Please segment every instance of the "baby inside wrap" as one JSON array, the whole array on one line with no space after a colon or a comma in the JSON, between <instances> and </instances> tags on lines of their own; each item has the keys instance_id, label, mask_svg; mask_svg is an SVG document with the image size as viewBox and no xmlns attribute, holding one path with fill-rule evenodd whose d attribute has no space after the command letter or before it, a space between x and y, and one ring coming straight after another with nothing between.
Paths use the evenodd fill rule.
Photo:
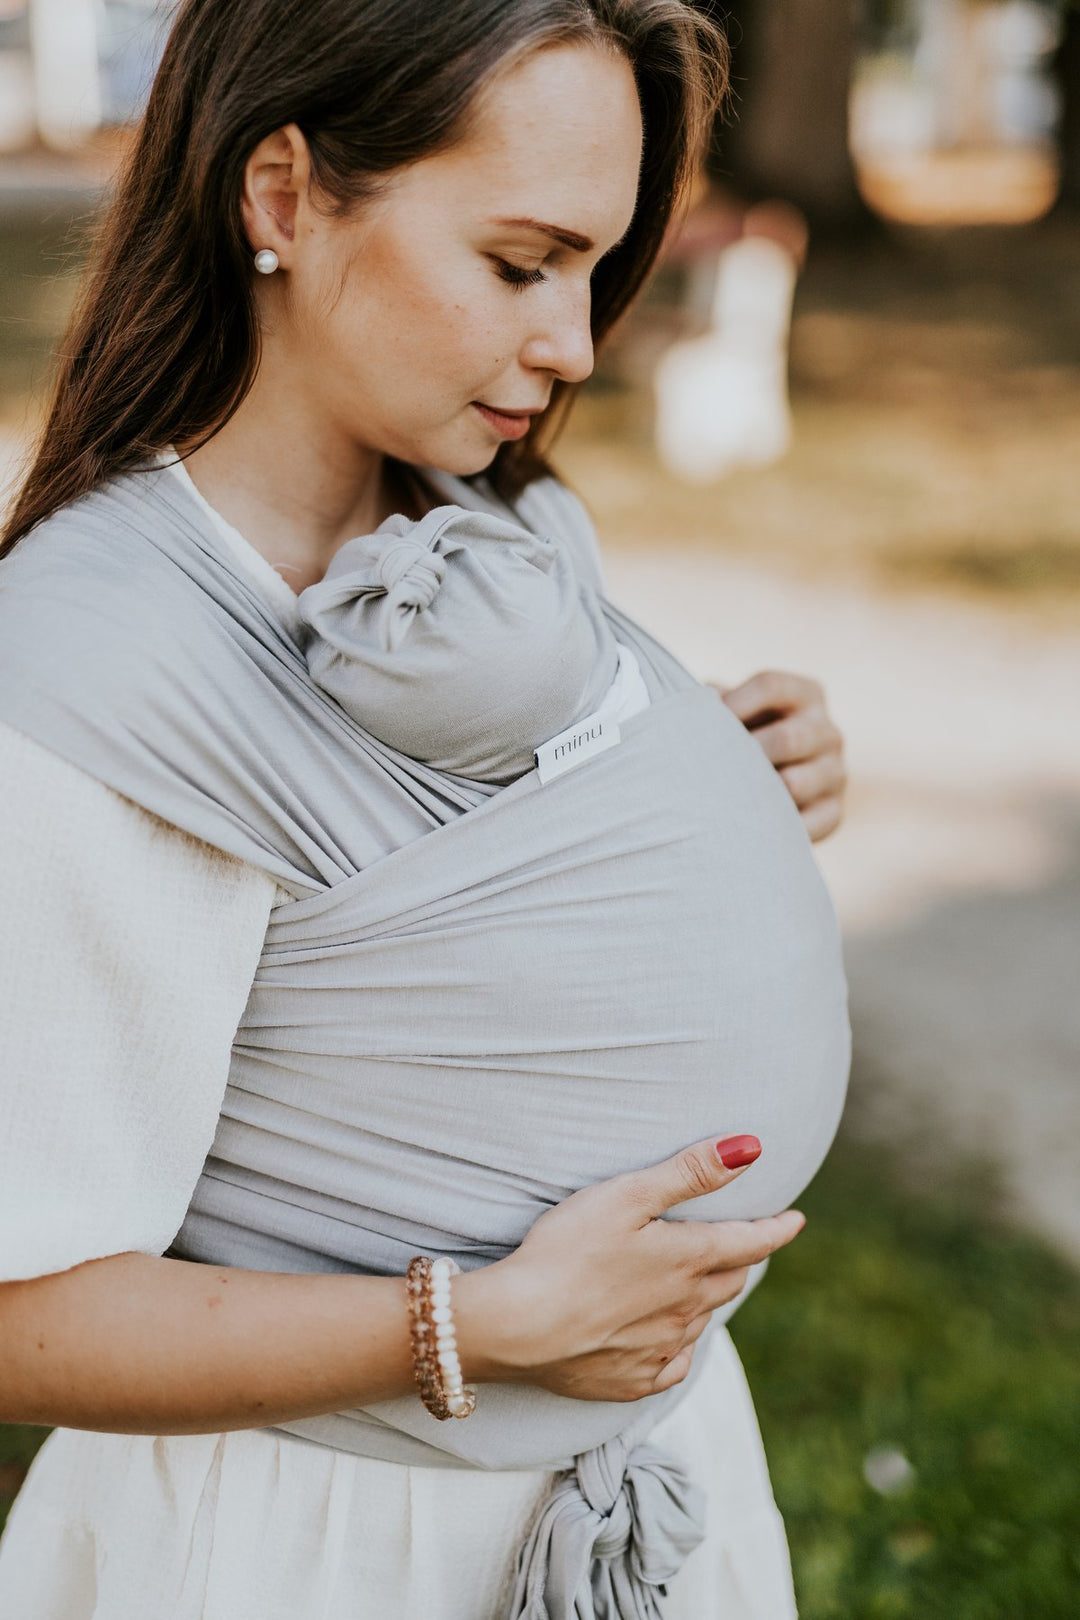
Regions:
<instances>
[{"instance_id":1,"label":"baby inside wrap","mask_svg":"<svg viewBox=\"0 0 1080 1620\"><path fill-rule=\"evenodd\" d=\"M535 748L597 709L611 693L620 664L620 649L594 590L581 583L566 551L552 540L490 514L443 505L416 522L395 514L374 533L350 540L335 555L323 580L300 593L299 605L307 664L314 681L371 733L394 748L441 771L486 783L505 784L533 768ZM637 662L623 649L623 684L629 685ZM634 710L625 699L618 703L622 718ZM649 701L643 687L638 708Z\"/></svg>"},{"instance_id":2,"label":"baby inside wrap","mask_svg":"<svg viewBox=\"0 0 1080 1620\"><path fill-rule=\"evenodd\" d=\"M837 922L796 809L759 747L720 700L607 600L569 594L573 656L560 663L533 731L559 727L557 708L602 703L622 645L638 662L651 702L623 725L620 743L545 785L522 760L534 739L516 723L488 741L465 725L447 759L491 769L488 782L430 764L421 704L392 744L377 732L401 719L391 676L379 716L350 708L378 640L310 610L301 647L229 558L204 515L165 472L128 475L48 521L0 567L0 717L175 825L272 873L294 898L275 907L234 1048L215 1139L172 1253L196 1260L271 1270L402 1275L413 1253L448 1253L469 1269L509 1254L542 1212L580 1186L656 1161L704 1135L753 1130L765 1145L761 1161L729 1188L671 1212L676 1219L770 1214L795 1198L822 1162L840 1117L850 1050ZM659 1613L663 1587L702 1532L694 1489L646 1437L688 1385L630 1406L567 1400L536 1389L494 1385L466 1423L438 1424L413 1396L281 1426L314 1442L410 1464L566 1469L523 1554L511 1615L642 1619ZM463 716L479 690L466 679L454 702ZM534 698L531 676L516 688L515 715ZM331 629L312 666L312 625Z\"/></svg>"}]
</instances>

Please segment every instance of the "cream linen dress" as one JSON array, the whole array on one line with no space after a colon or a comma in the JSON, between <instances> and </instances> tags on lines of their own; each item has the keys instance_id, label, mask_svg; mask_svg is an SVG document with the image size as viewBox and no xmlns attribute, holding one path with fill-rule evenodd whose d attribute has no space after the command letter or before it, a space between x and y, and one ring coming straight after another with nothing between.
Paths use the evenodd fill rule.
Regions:
<instances>
[{"instance_id":1,"label":"cream linen dress","mask_svg":"<svg viewBox=\"0 0 1080 1620\"><path fill-rule=\"evenodd\" d=\"M5 905L0 954L5 1009L0 1037L0 1280L38 1276L117 1252L163 1253L179 1228L214 1135L233 1043L272 907L287 895L267 875L180 832L10 728L0 725L0 856ZM503 1620L514 1556L548 1492L550 1472L427 1469L368 1459L262 1429L192 1436L126 1436L58 1429L36 1457L0 1543L0 1620ZM752 1401L728 1331L720 1327L701 1352L708 1364L692 1392L654 1431L654 1439L679 1457L708 1495L708 1535L670 1586L666 1620L789 1620L796 1613L785 1532L772 1493ZM596 554L585 510L560 485L530 489L522 516ZM271 606L293 623L296 595L260 553L212 514Z\"/></svg>"}]
</instances>

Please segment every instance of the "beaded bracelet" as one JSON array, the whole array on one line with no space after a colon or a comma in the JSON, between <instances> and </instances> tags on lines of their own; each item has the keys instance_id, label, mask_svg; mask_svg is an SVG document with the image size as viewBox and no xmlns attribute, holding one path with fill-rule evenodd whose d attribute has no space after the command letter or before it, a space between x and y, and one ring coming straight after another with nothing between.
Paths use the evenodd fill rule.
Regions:
<instances>
[{"instance_id":1,"label":"beaded bracelet","mask_svg":"<svg viewBox=\"0 0 1080 1620\"><path fill-rule=\"evenodd\" d=\"M452 1259L417 1256L410 1261L407 1272L407 1287L414 1372L423 1404L438 1420L469 1417L475 1408L476 1394L471 1387L465 1386L457 1350L450 1300L450 1278L460 1272L460 1267Z\"/></svg>"}]
</instances>

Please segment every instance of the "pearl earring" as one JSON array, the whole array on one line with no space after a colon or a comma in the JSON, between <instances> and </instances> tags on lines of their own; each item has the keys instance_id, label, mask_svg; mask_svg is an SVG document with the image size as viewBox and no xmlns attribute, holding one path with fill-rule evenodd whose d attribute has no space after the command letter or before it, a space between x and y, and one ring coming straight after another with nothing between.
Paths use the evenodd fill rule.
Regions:
<instances>
[{"instance_id":1,"label":"pearl earring","mask_svg":"<svg viewBox=\"0 0 1080 1620\"><path fill-rule=\"evenodd\" d=\"M254 257L254 267L260 273L266 275L271 274L277 270L280 262L278 256L274 250L265 248L258 251Z\"/></svg>"}]
</instances>

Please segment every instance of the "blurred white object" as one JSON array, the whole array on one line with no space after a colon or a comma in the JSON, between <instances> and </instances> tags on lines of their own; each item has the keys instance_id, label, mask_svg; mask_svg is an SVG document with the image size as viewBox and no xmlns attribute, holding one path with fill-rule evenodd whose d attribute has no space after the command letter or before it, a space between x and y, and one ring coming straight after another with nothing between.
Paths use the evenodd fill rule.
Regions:
<instances>
[{"instance_id":1,"label":"blurred white object","mask_svg":"<svg viewBox=\"0 0 1080 1620\"><path fill-rule=\"evenodd\" d=\"M700 338L677 342L661 357L654 378L656 398L655 436L658 453L669 472L690 482L704 483L719 479L738 466L764 466L782 457L790 446L791 427L787 388L787 360L792 301L797 272L796 257L779 242L752 234L733 243L720 254L709 331Z\"/></svg>"},{"instance_id":2,"label":"blurred white object","mask_svg":"<svg viewBox=\"0 0 1080 1620\"><path fill-rule=\"evenodd\" d=\"M31 45L39 134L47 145L62 150L75 148L101 126L103 111L97 26L98 0L30 0Z\"/></svg>"},{"instance_id":3,"label":"blurred white object","mask_svg":"<svg viewBox=\"0 0 1080 1620\"><path fill-rule=\"evenodd\" d=\"M1040 0L999 0L993 5L973 3L969 0L917 0L918 38L914 61L916 73L930 89L936 105L937 146L1009 144L1051 139L1058 103L1047 64L1062 29L1061 6L1048 6Z\"/></svg>"},{"instance_id":4,"label":"blurred white object","mask_svg":"<svg viewBox=\"0 0 1080 1620\"><path fill-rule=\"evenodd\" d=\"M863 1474L868 1484L881 1495L892 1495L912 1484L915 1476L915 1470L902 1451L894 1447L879 1447L870 1451L864 1459Z\"/></svg>"},{"instance_id":5,"label":"blurred white object","mask_svg":"<svg viewBox=\"0 0 1080 1620\"><path fill-rule=\"evenodd\" d=\"M0 152L17 150L30 144L36 131L32 72L28 53L0 50Z\"/></svg>"},{"instance_id":6,"label":"blurred white object","mask_svg":"<svg viewBox=\"0 0 1080 1620\"><path fill-rule=\"evenodd\" d=\"M106 124L127 124L141 116L170 28L178 0L100 0L99 50L104 120Z\"/></svg>"}]
</instances>

